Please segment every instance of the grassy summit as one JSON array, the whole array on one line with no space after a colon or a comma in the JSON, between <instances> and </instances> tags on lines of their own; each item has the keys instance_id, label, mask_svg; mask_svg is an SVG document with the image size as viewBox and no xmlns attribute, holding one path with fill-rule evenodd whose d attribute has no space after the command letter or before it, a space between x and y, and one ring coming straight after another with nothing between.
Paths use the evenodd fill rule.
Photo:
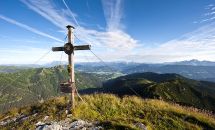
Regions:
<instances>
[{"instance_id":1,"label":"grassy summit","mask_svg":"<svg viewBox=\"0 0 215 130\"><path fill-rule=\"evenodd\" d=\"M151 99L145 100L141 98L134 96L126 96L122 98L109 94L96 94L92 95L87 95L83 96L84 101L78 101L72 117L71 118L75 120L80 119L90 121L97 121L106 129L139 129L135 124L139 123L143 123L148 129L158 129L156 130L165 129L183 130L186 129L215 129L215 117L212 115L205 112L201 112L197 109L189 107L184 107L174 104L169 103L159 100ZM9 112L0 116L0 121L20 116L21 114L27 116L27 120L20 120L16 122L12 122L4 126L0 126L0 129L11 129L13 128L18 129L29 128L33 129L38 121L42 121L46 115L50 117L47 119L51 121L56 120L63 120L66 118L65 109L66 111L67 101L68 97L57 97L49 100L43 103L20 109L14 109Z\"/></svg>"}]
</instances>

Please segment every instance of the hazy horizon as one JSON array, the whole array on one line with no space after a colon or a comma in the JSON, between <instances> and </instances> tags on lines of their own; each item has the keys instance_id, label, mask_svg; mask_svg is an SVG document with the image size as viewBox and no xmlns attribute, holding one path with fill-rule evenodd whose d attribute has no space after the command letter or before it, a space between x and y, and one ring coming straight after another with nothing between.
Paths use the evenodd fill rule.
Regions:
<instances>
[{"instance_id":1,"label":"hazy horizon","mask_svg":"<svg viewBox=\"0 0 215 130\"><path fill-rule=\"evenodd\" d=\"M75 62L75 64L81 64L90 63L88 64L93 63L100 63L104 65L105 65L105 63L125 63L129 64L130 63L145 64L170 64L184 62L190 62L194 61L201 62L210 62L215 63L215 61L200 60L194 59L190 59L192 60L175 61L171 62L141 62L125 61L110 61L103 63L102 61L90 61L92 62L87 61L79 62ZM57 62L59 62L56 64L59 64L64 65L68 63L68 61L51 61L49 62L44 62L36 64L30 64L26 63L20 64L13 63L9 64L11 63L7 64L0 64L0 66L4 66L4 65L8 66L12 65L17 66L15 65L19 66L32 65L37 65L41 66L49 64L53 64Z\"/></svg>"}]
</instances>

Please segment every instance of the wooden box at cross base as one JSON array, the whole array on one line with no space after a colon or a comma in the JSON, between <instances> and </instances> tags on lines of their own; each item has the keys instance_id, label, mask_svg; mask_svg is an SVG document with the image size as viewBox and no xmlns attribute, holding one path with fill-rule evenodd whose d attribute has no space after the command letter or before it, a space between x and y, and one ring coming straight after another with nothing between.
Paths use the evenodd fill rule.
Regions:
<instances>
[{"instance_id":1,"label":"wooden box at cross base","mask_svg":"<svg viewBox=\"0 0 215 130\"><path fill-rule=\"evenodd\" d=\"M60 91L64 93L71 93L72 89L71 87L71 83L67 82L63 82L65 83L60 83Z\"/></svg>"}]
</instances>

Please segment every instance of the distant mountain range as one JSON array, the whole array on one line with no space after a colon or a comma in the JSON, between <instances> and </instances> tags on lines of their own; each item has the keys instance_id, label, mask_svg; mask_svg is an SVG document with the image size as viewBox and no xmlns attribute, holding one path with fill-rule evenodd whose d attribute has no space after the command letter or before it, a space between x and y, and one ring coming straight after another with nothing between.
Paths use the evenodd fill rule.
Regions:
<instances>
[{"instance_id":1,"label":"distant mountain range","mask_svg":"<svg viewBox=\"0 0 215 130\"><path fill-rule=\"evenodd\" d=\"M194 59L193 60L189 60L177 62L172 62L166 63L164 64L177 65L185 65L200 66L215 66L215 62L209 61L201 61Z\"/></svg>"},{"instance_id":2,"label":"distant mountain range","mask_svg":"<svg viewBox=\"0 0 215 130\"><path fill-rule=\"evenodd\" d=\"M188 60L176 62L171 62L157 63L151 64L153 65L183 65L200 66L215 66L215 60L214 62L210 61L201 61L194 59L192 60ZM127 62L122 62L124 61L120 62L121 61L117 62L106 62L107 65L119 66L118 65L124 66L122 65L127 66L131 66L145 64L149 64L151 63L143 63ZM65 65L69 62L61 61L55 61L48 63L47 63L39 66L44 67L53 67L59 65ZM104 65L104 63L98 62L84 62L80 63L76 63L76 65L94 65L99 66Z\"/></svg>"},{"instance_id":3,"label":"distant mountain range","mask_svg":"<svg viewBox=\"0 0 215 130\"><path fill-rule=\"evenodd\" d=\"M122 65L127 66L139 65L143 64L154 65L183 65L200 66L215 66L215 61L201 61L194 59L190 60L188 60L175 62L171 62L157 63L143 63L129 62L125 62L121 61L117 62L106 62L107 65L122 66ZM53 61L53 62L42 64L1 64L0 66L10 66L27 67L52 67L61 65L65 65L69 62L63 61ZM80 63L76 63L76 65L84 65L99 66L104 65L104 63L98 62L78 62Z\"/></svg>"},{"instance_id":4,"label":"distant mountain range","mask_svg":"<svg viewBox=\"0 0 215 130\"><path fill-rule=\"evenodd\" d=\"M164 65L160 66L152 65L138 65L140 66L131 67L124 70L123 69L123 73L131 74L132 73L148 72L163 73L174 73L179 74L188 78L199 80L202 80L215 82L215 66L200 66L182 65Z\"/></svg>"},{"instance_id":5,"label":"distant mountain range","mask_svg":"<svg viewBox=\"0 0 215 130\"><path fill-rule=\"evenodd\" d=\"M160 64L146 64L142 63L126 62L106 62L108 63L96 62L76 63L75 66L75 70L80 72L97 73L114 73L116 72L121 73L126 75L127 74L145 72L153 72L162 74L163 73L174 73L179 74L188 78L199 80L210 81L215 82L215 62L206 61L190 60L191 61L172 62ZM20 66L22 65L14 66L0 66L0 72L5 72L3 73L10 72L17 72L15 71L31 68L39 68L44 67L42 68L47 68L59 65L61 65L66 68L66 62L55 61L50 63L42 65L28 65Z\"/></svg>"},{"instance_id":6,"label":"distant mountain range","mask_svg":"<svg viewBox=\"0 0 215 130\"><path fill-rule=\"evenodd\" d=\"M89 72L119 72L124 74L128 74L146 72L153 72L162 74L165 73L174 73L179 74L188 78L199 80L210 81L215 82L215 62L191 60L191 61L174 62L170 63L156 64L133 63L119 62L110 62L105 64L99 63L90 63L80 64L76 64L76 70L80 71Z\"/></svg>"},{"instance_id":7,"label":"distant mountain range","mask_svg":"<svg viewBox=\"0 0 215 130\"><path fill-rule=\"evenodd\" d=\"M215 66L215 60L214 62L212 61L201 61L194 59L190 60L189 60L174 62L170 62L158 63L154 63L154 65L184 65L201 66ZM142 63L130 62L126 62L120 61L122 62L118 61L120 62L106 62L106 64L111 65L125 65L129 66L133 65L148 64L152 64L150 63ZM68 63L69 62L61 61L55 61L41 65L43 67L53 67L59 65L64 65ZM95 65L99 66L104 65L103 63L99 62L83 62L81 63L76 63L76 65L87 65L92 64L90 65Z\"/></svg>"}]
</instances>

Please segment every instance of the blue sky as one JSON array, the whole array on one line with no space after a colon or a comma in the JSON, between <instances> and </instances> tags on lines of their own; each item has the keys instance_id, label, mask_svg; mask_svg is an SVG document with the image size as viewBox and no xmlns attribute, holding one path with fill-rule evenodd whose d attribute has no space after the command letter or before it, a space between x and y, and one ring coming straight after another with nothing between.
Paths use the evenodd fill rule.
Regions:
<instances>
[{"instance_id":1,"label":"blue sky","mask_svg":"<svg viewBox=\"0 0 215 130\"><path fill-rule=\"evenodd\" d=\"M64 39L66 35L66 30L65 26L68 24L75 26L75 34L80 40L75 39L75 44L91 44L94 52L106 61L125 61L140 62L155 63L177 61L188 60L193 59L214 61L215 57L215 7L215 0L36 0L0 0L0 64L33 64L40 57L49 51L52 46L60 46L64 44ZM76 62L88 61L86 62L98 60L88 51L75 52ZM47 56L40 61L39 64L53 61L57 61L61 59L61 52L50 52ZM66 54L63 54L62 59L64 61L68 60Z\"/></svg>"}]
</instances>

